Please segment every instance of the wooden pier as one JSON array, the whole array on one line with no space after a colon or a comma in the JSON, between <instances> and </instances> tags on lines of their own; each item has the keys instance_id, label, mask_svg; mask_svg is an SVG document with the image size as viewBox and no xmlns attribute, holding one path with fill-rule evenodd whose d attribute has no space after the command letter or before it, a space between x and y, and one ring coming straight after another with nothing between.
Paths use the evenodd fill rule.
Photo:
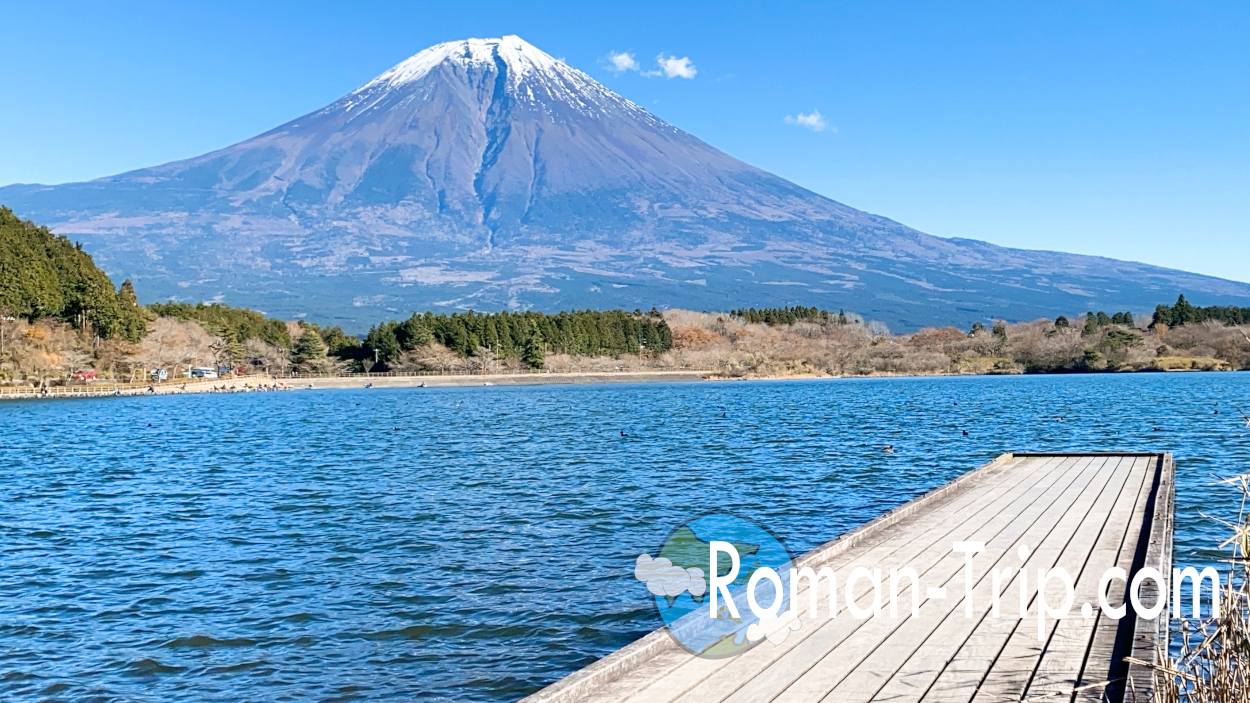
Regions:
<instances>
[{"instance_id":1,"label":"wooden pier","mask_svg":"<svg viewBox=\"0 0 1250 703\"><path fill-rule=\"evenodd\" d=\"M1167 613L1152 621L1137 617L1129 602L1127 615L1118 621L1103 614L1098 605L1099 581L1106 570L1118 566L1131 576L1147 565L1167 576L1171 571L1173 496L1173 463L1170 454L1016 454L1007 454L795 560L795 567L830 567L842 578L857 566L888 571L911 566L924 586L946 588L946 598L930 598L922 591L919 617L911 616L911 597L900 591L898 616L856 619L844 610L835 618L801 616L802 626L777 646L765 641L737 656L719 659L699 658L682 647L663 628L525 699L525 703L714 701L947 702L973 703L1007 701L1150 701L1151 672L1121 661L1125 654L1150 661L1156 645L1166 640ZM1066 619L1045 619L1042 640L1038 639L1036 590L1038 569L1065 568L1075 582L1074 606ZM973 559L972 617L965 614L965 555L952 552L953 541L982 541L986 549ZM991 569L1013 568L1013 580L1004 586L1000 617L991 617ZM1028 570L1029 618L1020 620L1016 577L1022 564ZM1126 603L1125 582L1114 581L1106 597L1112 608ZM868 582L853 594L861 608L873 603ZM1141 593L1147 608L1158 596L1148 579ZM1092 618L1082 618L1081 605L1093 604ZM1021 543L1031 550L1024 562L1018 556ZM826 603L826 587L819 588L820 603Z\"/></svg>"}]
</instances>

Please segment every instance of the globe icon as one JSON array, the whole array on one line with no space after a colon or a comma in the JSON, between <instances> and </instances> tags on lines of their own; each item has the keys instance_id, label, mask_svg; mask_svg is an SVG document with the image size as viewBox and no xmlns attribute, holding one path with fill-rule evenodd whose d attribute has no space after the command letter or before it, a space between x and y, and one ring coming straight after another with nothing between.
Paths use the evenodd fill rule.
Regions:
<instances>
[{"instance_id":1,"label":"globe icon","mask_svg":"<svg viewBox=\"0 0 1250 703\"><path fill-rule=\"evenodd\" d=\"M772 580L762 577L755 586L755 600L763 608L779 612L788 610L789 573L793 560L783 543L756 522L732 514L710 513L695 518L673 530L655 552L638 556L635 567L635 578L646 583L661 621L677 642L696 655L707 658L719 658L737 655L764 640L747 636L756 631L760 620L749 607L746 590L752 574L766 566L777 573L782 585L779 593ZM716 554L715 574L722 581L732 574L734 552L738 561L737 575L716 593L716 610L712 610L712 542L726 542L733 550L723 549ZM725 601L726 592L733 602L733 608ZM773 607L779 598L781 607Z\"/></svg>"}]
</instances>

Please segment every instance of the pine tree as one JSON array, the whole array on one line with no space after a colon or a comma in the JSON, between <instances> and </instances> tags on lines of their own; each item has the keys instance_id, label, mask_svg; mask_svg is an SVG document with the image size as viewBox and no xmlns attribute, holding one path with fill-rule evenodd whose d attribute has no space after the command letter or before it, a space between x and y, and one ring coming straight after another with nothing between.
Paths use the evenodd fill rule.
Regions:
<instances>
[{"instance_id":1,"label":"pine tree","mask_svg":"<svg viewBox=\"0 0 1250 703\"><path fill-rule=\"evenodd\" d=\"M136 343L142 340L147 332L147 321L145 313L138 303L137 296L131 281L126 278L118 291L117 295L121 316L120 314L119 335L128 342Z\"/></svg>"},{"instance_id":2,"label":"pine tree","mask_svg":"<svg viewBox=\"0 0 1250 703\"><path fill-rule=\"evenodd\" d=\"M533 369L542 369L544 365L545 354L542 335L535 327L526 340L523 350L521 361Z\"/></svg>"},{"instance_id":3,"label":"pine tree","mask_svg":"<svg viewBox=\"0 0 1250 703\"><path fill-rule=\"evenodd\" d=\"M314 329L306 328L304 332L297 340L292 354L292 361L304 371L323 372L326 361L326 347L319 333Z\"/></svg>"},{"instance_id":4,"label":"pine tree","mask_svg":"<svg viewBox=\"0 0 1250 703\"><path fill-rule=\"evenodd\" d=\"M364 346L370 351L369 356L374 357L378 363L385 365L396 359L402 351L397 335L398 324L393 322L383 323L371 329L364 339Z\"/></svg>"},{"instance_id":5,"label":"pine tree","mask_svg":"<svg viewBox=\"0 0 1250 703\"><path fill-rule=\"evenodd\" d=\"M1089 335L1096 334L1100 327L1098 318L1094 313L1090 312L1086 314L1082 332L1083 335Z\"/></svg>"}]
</instances>

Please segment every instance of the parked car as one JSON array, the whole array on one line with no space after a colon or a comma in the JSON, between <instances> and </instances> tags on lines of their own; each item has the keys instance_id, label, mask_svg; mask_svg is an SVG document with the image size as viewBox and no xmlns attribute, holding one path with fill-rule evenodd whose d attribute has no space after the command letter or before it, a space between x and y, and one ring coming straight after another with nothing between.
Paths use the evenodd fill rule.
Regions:
<instances>
[{"instance_id":1,"label":"parked car","mask_svg":"<svg viewBox=\"0 0 1250 703\"><path fill-rule=\"evenodd\" d=\"M165 369L152 369L150 372L150 377L152 381L166 381L168 378L168 371Z\"/></svg>"},{"instance_id":2,"label":"parked car","mask_svg":"<svg viewBox=\"0 0 1250 703\"><path fill-rule=\"evenodd\" d=\"M212 367L196 367L191 369L191 377L195 378L212 379L218 379L218 373L216 369Z\"/></svg>"},{"instance_id":3,"label":"parked car","mask_svg":"<svg viewBox=\"0 0 1250 703\"><path fill-rule=\"evenodd\" d=\"M93 370L81 370L74 373L74 378L80 381L85 381L96 380L97 376L97 372Z\"/></svg>"}]
</instances>

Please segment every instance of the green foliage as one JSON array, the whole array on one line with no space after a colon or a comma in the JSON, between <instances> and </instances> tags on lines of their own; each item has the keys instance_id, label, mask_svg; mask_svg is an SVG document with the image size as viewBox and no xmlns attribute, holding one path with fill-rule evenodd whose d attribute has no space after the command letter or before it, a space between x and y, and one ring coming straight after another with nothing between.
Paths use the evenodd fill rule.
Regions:
<instances>
[{"instance_id":1,"label":"green foliage","mask_svg":"<svg viewBox=\"0 0 1250 703\"><path fill-rule=\"evenodd\" d=\"M1088 313L1085 317L1085 321L1082 332L1083 335L1091 335L1097 333L1099 326L1097 317L1092 313Z\"/></svg>"},{"instance_id":2,"label":"green foliage","mask_svg":"<svg viewBox=\"0 0 1250 703\"><path fill-rule=\"evenodd\" d=\"M380 363L390 363L402 353L436 342L467 358L479 354L479 349L487 349L499 359L520 358L533 367L539 353L610 356L640 353L644 347L651 353L660 354L672 347L671 331L660 313L654 309L647 313L637 310L632 313L621 310L600 311L586 310L547 315L539 312L481 314L472 311L448 315L431 313L415 314L403 322L388 321L372 327L362 343L371 358L375 349Z\"/></svg>"},{"instance_id":3,"label":"green foliage","mask_svg":"<svg viewBox=\"0 0 1250 703\"><path fill-rule=\"evenodd\" d=\"M1113 350L1119 350L1140 345L1143 343L1143 337L1138 334L1124 330L1115 329L1110 331L1106 336L1105 343Z\"/></svg>"},{"instance_id":4,"label":"green foliage","mask_svg":"<svg viewBox=\"0 0 1250 703\"><path fill-rule=\"evenodd\" d=\"M1070 323L1068 319L1064 316L1060 315L1055 320L1054 324L1054 328L1059 329L1067 329L1070 327Z\"/></svg>"},{"instance_id":5,"label":"green foliage","mask_svg":"<svg viewBox=\"0 0 1250 703\"><path fill-rule=\"evenodd\" d=\"M1086 368L1095 369L1105 368L1106 363L1102 354L1094 348L1086 348L1083 352L1083 364Z\"/></svg>"},{"instance_id":6,"label":"green foliage","mask_svg":"<svg viewBox=\"0 0 1250 703\"><path fill-rule=\"evenodd\" d=\"M147 307L157 315L198 322L207 330L232 342L242 345L249 339L258 339L285 349L291 349L292 341L284 321L267 318L261 313L245 308L236 308L218 303L207 304L199 303L194 304L171 302L153 304Z\"/></svg>"},{"instance_id":7,"label":"green foliage","mask_svg":"<svg viewBox=\"0 0 1250 703\"><path fill-rule=\"evenodd\" d=\"M370 330L364 340L364 347L371 351L370 356L376 356L376 360L383 365L388 364L397 358L405 348L401 346L397 333L400 325L393 321L379 324Z\"/></svg>"},{"instance_id":8,"label":"green foliage","mask_svg":"<svg viewBox=\"0 0 1250 703\"><path fill-rule=\"evenodd\" d=\"M109 278L77 244L29 221L21 220L8 208L0 207L0 310L7 310L8 314L33 320L49 317L61 319L106 339L119 335L136 342L145 330L144 318L134 305L133 286L128 290L128 301L122 301Z\"/></svg>"},{"instance_id":9,"label":"green foliage","mask_svg":"<svg viewBox=\"0 0 1250 703\"><path fill-rule=\"evenodd\" d=\"M130 342L138 342L147 334L147 314L139 304L132 282L127 278L119 289L117 295L119 306L120 315L118 332L122 338Z\"/></svg>"},{"instance_id":10,"label":"green foliage","mask_svg":"<svg viewBox=\"0 0 1250 703\"><path fill-rule=\"evenodd\" d=\"M544 364L545 352L542 336L538 330L535 328L527 338L524 345L521 358L522 362L534 369L542 369Z\"/></svg>"},{"instance_id":11,"label":"green foliage","mask_svg":"<svg viewBox=\"0 0 1250 703\"><path fill-rule=\"evenodd\" d=\"M292 356L292 362L305 368L323 363L327 355L327 348L319 333L311 328L305 328L304 332L296 341Z\"/></svg>"},{"instance_id":12,"label":"green foliage","mask_svg":"<svg viewBox=\"0 0 1250 703\"><path fill-rule=\"evenodd\" d=\"M814 321L835 322L839 324L847 324L847 318L844 311L840 310L836 315L816 307L795 306L783 308L739 309L730 311L731 316L736 317L747 323L763 323L771 326L784 325L790 325L800 321Z\"/></svg>"},{"instance_id":13,"label":"green foliage","mask_svg":"<svg viewBox=\"0 0 1250 703\"><path fill-rule=\"evenodd\" d=\"M1189 303L1183 294L1178 297L1177 301L1173 306L1161 305L1157 306L1153 316L1151 327L1161 324L1169 326L1176 326L1191 323L1198 323L1210 320L1219 321L1227 325L1250 324L1250 307L1220 306L1196 307Z\"/></svg>"},{"instance_id":14,"label":"green foliage","mask_svg":"<svg viewBox=\"0 0 1250 703\"><path fill-rule=\"evenodd\" d=\"M985 327L983 323L979 321L975 321L972 325L968 334L969 337L973 337L979 333L985 332Z\"/></svg>"},{"instance_id":15,"label":"green foliage","mask_svg":"<svg viewBox=\"0 0 1250 703\"><path fill-rule=\"evenodd\" d=\"M1095 334L1104 327L1115 324L1122 325L1133 325L1133 318L1130 312L1117 312L1112 316L1108 316L1103 310L1096 313L1092 312L1086 312L1084 325L1082 331L1082 335L1091 335Z\"/></svg>"},{"instance_id":16,"label":"green foliage","mask_svg":"<svg viewBox=\"0 0 1250 703\"><path fill-rule=\"evenodd\" d=\"M298 324L302 331L312 330L320 337L325 347L327 354L341 358L348 359L363 358L363 350L357 337L346 334L339 326L326 327L324 328L315 323L301 320Z\"/></svg>"}]
</instances>

